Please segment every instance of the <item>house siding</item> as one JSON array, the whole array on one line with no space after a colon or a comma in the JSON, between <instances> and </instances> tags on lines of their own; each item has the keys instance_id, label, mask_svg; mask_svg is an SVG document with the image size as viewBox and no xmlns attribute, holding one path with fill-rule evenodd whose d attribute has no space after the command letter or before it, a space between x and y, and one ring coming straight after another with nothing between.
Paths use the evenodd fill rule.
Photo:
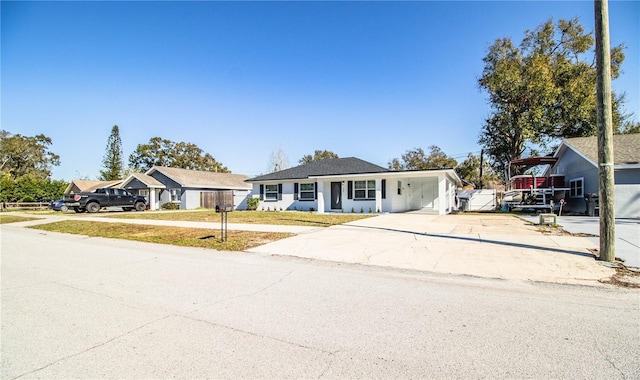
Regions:
<instances>
[{"instance_id":1,"label":"house siding","mask_svg":"<svg viewBox=\"0 0 640 380\"><path fill-rule=\"evenodd\" d=\"M254 183L251 197L260 197L260 186L273 185L281 185L282 193L277 200L267 200L263 198L258 206L258 210L287 210L359 213L380 212L402 212L412 210L422 210L442 214L453 211L456 207L455 197L456 183L443 175L436 178L421 178L391 177L383 178L372 176L360 176L356 178L334 178L323 181L306 180ZM356 180L369 181L373 180L377 183L375 189L376 199L354 199L353 194L349 195L349 189L354 192L354 186L348 184ZM317 198L312 201L301 200L294 196L295 184L300 184L316 182ZM342 186L341 198L342 206L341 210L331 209L331 182L341 182ZM398 182L400 187L400 194L398 194ZM384 192L385 198L381 198ZM383 192L383 182L385 187Z\"/></svg>"},{"instance_id":2,"label":"house siding","mask_svg":"<svg viewBox=\"0 0 640 380\"><path fill-rule=\"evenodd\" d=\"M126 188L129 189L146 189L149 187L138 179L134 179L128 183Z\"/></svg>"},{"instance_id":3,"label":"house siding","mask_svg":"<svg viewBox=\"0 0 640 380\"><path fill-rule=\"evenodd\" d=\"M614 192L615 218L640 218L640 184L638 183L640 178L640 169L616 169L614 173L614 181L615 185ZM599 175L597 167L592 163L571 149L568 148L562 153L561 158L558 162L552 169L551 174L561 174L565 176L565 187L569 187L572 179L579 178L583 178L584 190L584 195L589 194L599 194ZM565 197L565 205L563 209L570 212L581 213L586 213L586 202L584 197L571 197L568 193Z\"/></svg>"},{"instance_id":4,"label":"house siding","mask_svg":"<svg viewBox=\"0 0 640 380\"><path fill-rule=\"evenodd\" d=\"M317 199L313 200L306 200L294 199L294 191L295 183L301 184L310 183L315 183L315 181L306 179L305 180L295 181L290 180L282 181L265 182L260 184L256 183L253 184L253 188L252 197L260 197L260 186L273 185L281 185L282 189L282 192L278 200L267 200L263 197L258 206L258 210L284 210L297 210L301 211L318 210L318 203ZM324 202L326 204L330 199Z\"/></svg>"},{"instance_id":5,"label":"house siding","mask_svg":"<svg viewBox=\"0 0 640 380\"><path fill-rule=\"evenodd\" d=\"M599 193L598 171L590 162L571 149L567 149L553 169L552 174L561 174L565 176L565 187L569 187L571 179L583 178L584 195L588 194ZM578 213L584 213L586 210L586 203L584 197L571 197L568 192L565 197L565 204L562 210Z\"/></svg>"},{"instance_id":6,"label":"house siding","mask_svg":"<svg viewBox=\"0 0 640 380\"><path fill-rule=\"evenodd\" d=\"M621 184L615 186L614 198L615 200L615 218L640 218L640 184Z\"/></svg>"}]
</instances>

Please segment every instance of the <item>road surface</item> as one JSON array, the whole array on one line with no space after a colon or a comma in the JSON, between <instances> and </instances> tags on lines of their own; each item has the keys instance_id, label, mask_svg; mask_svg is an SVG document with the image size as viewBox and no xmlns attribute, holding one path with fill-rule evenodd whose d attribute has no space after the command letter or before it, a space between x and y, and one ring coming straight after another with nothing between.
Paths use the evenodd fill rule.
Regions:
<instances>
[{"instance_id":1,"label":"road surface","mask_svg":"<svg viewBox=\"0 0 640 380\"><path fill-rule=\"evenodd\" d=\"M244 253L235 253L51 233L5 225L1 226L1 379L60 378L329 378L640 378L640 311L638 290L599 286L582 286L457 276Z\"/></svg>"}]
</instances>

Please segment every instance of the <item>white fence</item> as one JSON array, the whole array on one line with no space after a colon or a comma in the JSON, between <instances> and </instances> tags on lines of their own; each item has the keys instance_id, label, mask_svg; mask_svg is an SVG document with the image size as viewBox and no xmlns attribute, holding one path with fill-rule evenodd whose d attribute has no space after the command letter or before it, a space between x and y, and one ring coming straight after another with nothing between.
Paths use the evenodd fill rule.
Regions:
<instances>
[{"instance_id":1,"label":"white fence","mask_svg":"<svg viewBox=\"0 0 640 380\"><path fill-rule=\"evenodd\" d=\"M460 211L489 211L496 210L497 206L496 191L495 189L485 189L483 190L457 190L456 195L458 199L458 206Z\"/></svg>"}]
</instances>

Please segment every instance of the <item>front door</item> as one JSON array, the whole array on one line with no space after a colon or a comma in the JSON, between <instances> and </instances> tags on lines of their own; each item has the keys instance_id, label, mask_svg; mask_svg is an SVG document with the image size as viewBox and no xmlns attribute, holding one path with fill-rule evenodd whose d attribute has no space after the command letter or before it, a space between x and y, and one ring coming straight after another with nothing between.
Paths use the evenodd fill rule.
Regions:
<instances>
[{"instance_id":1,"label":"front door","mask_svg":"<svg viewBox=\"0 0 640 380\"><path fill-rule=\"evenodd\" d=\"M334 210L338 210L342 209L342 199L341 201L342 193L342 183L340 182L331 182L331 209Z\"/></svg>"}]
</instances>

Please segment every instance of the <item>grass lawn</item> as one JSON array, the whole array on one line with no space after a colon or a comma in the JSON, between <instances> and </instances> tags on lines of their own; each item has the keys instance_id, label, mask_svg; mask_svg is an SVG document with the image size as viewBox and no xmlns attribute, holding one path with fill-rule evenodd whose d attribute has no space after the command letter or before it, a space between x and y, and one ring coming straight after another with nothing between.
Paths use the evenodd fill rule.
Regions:
<instances>
[{"instance_id":1,"label":"grass lawn","mask_svg":"<svg viewBox=\"0 0 640 380\"><path fill-rule=\"evenodd\" d=\"M0 224L19 222L21 222L40 219L41 218L30 217L26 217L14 215L4 213L0 213Z\"/></svg>"},{"instance_id":2,"label":"grass lawn","mask_svg":"<svg viewBox=\"0 0 640 380\"><path fill-rule=\"evenodd\" d=\"M34 229L84 235L89 236L121 239L182 246L197 247L229 251L241 251L277 240L292 236L294 234L284 233L237 231L228 231L228 238L225 243L220 240L220 230L199 229L162 226L133 225L122 223L110 223L75 220L68 220L30 227Z\"/></svg>"},{"instance_id":3,"label":"grass lawn","mask_svg":"<svg viewBox=\"0 0 640 380\"><path fill-rule=\"evenodd\" d=\"M374 216L376 214L352 214L332 213L320 214L298 211L267 212L263 211L234 211L228 213L228 223L290 225L320 227L328 227ZM219 222L221 218L220 214L216 213L212 210L197 210L195 211L181 211L159 212L152 211L131 213L113 213L107 217L112 218L135 219L160 220L190 221L199 222Z\"/></svg>"}]
</instances>

